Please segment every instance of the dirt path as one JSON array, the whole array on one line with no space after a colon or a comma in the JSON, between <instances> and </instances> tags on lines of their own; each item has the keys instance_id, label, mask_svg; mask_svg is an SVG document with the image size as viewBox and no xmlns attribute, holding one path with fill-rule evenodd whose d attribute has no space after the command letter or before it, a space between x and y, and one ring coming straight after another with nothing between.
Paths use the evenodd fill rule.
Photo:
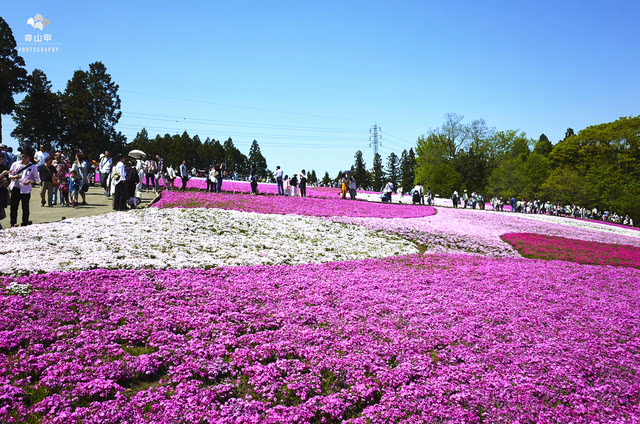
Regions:
<instances>
[{"instance_id":1,"label":"dirt path","mask_svg":"<svg viewBox=\"0 0 640 424\"><path fill-rule=\"evenodd\" d=\"M35 187L32 191L30 202L30 220L34 224L59 221L64 219L71 218L98 215L113 212L112 201L113 197L106 197L101 187L96 186L90 188L86 196L87 205L78 205L74 208L57 205L52 207L41 207L40 187ZM146 206L155 198L155 194L142 192L142 206ZM10 205L5 210L7 217L0 221L2 228L8 228L10 223ZM21 224L22 214L21 207L18 211L18 223Z\"/></svg>"}]
</instances>

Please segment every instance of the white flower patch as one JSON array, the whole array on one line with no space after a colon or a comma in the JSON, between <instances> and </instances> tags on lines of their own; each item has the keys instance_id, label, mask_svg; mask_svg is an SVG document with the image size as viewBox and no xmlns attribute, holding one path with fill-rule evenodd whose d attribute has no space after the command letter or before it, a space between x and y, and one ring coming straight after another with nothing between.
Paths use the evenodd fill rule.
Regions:
<instances>
[{"instance_id":1,"label":"white flower patch","mask_svg":"<svg viewBox=\"0 0 640 424\"><path fill-rule=\"evenodd\" d=\"M22 284L17 282L11 282L5 289L6 293L12 295L16 295L25 296L31 293L32 289L31 285L27 283Z\"/></svg>"},{"instance_id":2,"label":"white flower patch","mask_svg":"<svg viewBox=\"0 0 640 424\"><path fill-rule=\"evenodd\" d=\"M177 268L286 264L317 263L383 257L419 253L414 244L399 237L354 225L338 223L309 217L261 214L215 209L149 209L108 214L5 230L0 233L1 275L102 268L112 269Z\"/></svg>"}]
</instances>

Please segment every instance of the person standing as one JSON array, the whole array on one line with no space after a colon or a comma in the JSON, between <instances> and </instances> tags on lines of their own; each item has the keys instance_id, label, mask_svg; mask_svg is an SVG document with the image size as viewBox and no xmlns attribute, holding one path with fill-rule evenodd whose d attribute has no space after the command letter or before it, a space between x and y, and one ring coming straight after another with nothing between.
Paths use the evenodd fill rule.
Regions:
<instances>
[{"instance_id":1,"label":"person standing","mask_svg":"<svg viewBox=\"0 0 640 424\"><path fill-rule=\"evenodd\" d=\"M182 181L182 192L186 191L186 188L189 177L188 174L188 170L186 164L186 160L183 160L183 161L179 168L179 174Z\"/></svg>"},{"instance_id":2,"label":"person standing","mask_svg":"<svg viewBox=\"0 0 640 424\"><path fill-rule=\"evenodd\" d=\"M44 159L44 163L38 167L39 176L41 183L40 193L41 199L41 206L44 208L45 204L49 207L53 207L53 193L54 185L54 179L57 172L55 168L52 164L52 156L48 156ZM45 194L47 198L45 202L45 200Z\"/></svg>"},{"instance_id":3,"label":"person standing","mask_svg":"<svg viewBox=\"0 0 640 424\"><path fill-rule=\"evenodd\" d=\"M31 195L32 184L39 181L38 171L36 167L31 161L30 155L24 150L20 156L21 162L17 161L13 163L9 172L9 178L11 181L9 188L11 195L10 224L12 226L17 225L17 220L18 208L21 202L22 210L22 226L26 226L30 224L29 217L29 203Z\"/></svg>"},{"instance_id":4,"label":"person standing","mask_svg":"<svg viewBox=\"0 0 640 424\"><path fill-rule=\"evenodd\" d=\"M357 191L357 185L356 181L355 176L352 176L349 183L349 192L351 200L355 200L356 199Z\"/></svg>"},{"instance_id":5,"label":"person standing","mask_svg":"<svg viewBox=\"0 0 640 424\"><path fill-rule=\"evenodd\" d=\"M167 180L168 184L167 185L167 190L172 191L174 187L174 182L176 178L176 173L171 163L167 168Z\"/></svg>"},{"instance_id":6,"label":"person standing","mask_svg":"<svg viewBox=\"0 0 640 424\"><path fill-rule=\"evenodd\" d=\"M216 177L216 192L219 193L221 192L222 183L224 175L225 169L224 164L220 162L217 165L218 170Z\"/></svg>"},{"instance_id":7,"label":"person standing","mask_svg":"<svg viewBox=\"0 0 640 424\"><path fill-rule=\"evenodd\" d=\"M56 151L54 154L54 159L52 163L56 170L56 178L60 184L65 178L69 170L69 166L62 158L61 151ZM60 187L59 183L58 186L54 185L53 192L53 205L57 205L59 196L58 194ZM60 205L65 205L60 195Z\"/></svg>"},{"instance_id":8,"label":"person standing","mask_svg":"<svg viewBox=\"0 0 640 424\"><path fill-rule=\"evenodd\" d=\"M300 184L299 182L300 190L300 197L306 197L306 189L307 179L306 170L302 169L300 177Z\"/></svg>"},{"instance_id":9,"label":"person standing","mask_svg":"<svg viewBox=\"0 0 640 424\"><path fill-rule=\"evenodd\" d=\"M292 194L290 194L294 197L297 197L298 195L298 186L299 182L297 174L293 174L293 176L290 181L291 190Z\"/></svg>"},{"instance_id":10,"label":"person standing","mask_svg":"<svg viewBox=\"0 0 640 424\"><path fill-rule=\"evenodd\" d=\"M206 182L207 186L205 192L215 192L216 169L215 165L211 165L206 175Z\"/></svg>"},{"instance_id":11,"label":"person standing","mask_svg":"<svg viewBox=\"0 0 640 424\"><path fill-rule=\"evenodd\" d=\"M83 181L83 185L80 191L80 195L82 198L82 205L86 205L86 193L89 188L88 177L89 165L88 161L84 156L83 152L78 152L76 155L76 160L73 165L71 169L77 172L78 176L82 177Z\"/></svg>"},{"instance_id":12,"label":"person standing","mask_svg":"<svg viewBox=\"0 0 640 424\"><path fill-rule=\"evenodd\" d=\"M155 178L157 170L157 165L155 161L151 156L144 164L145 181L146 191L148 192L150 185L154 191L155 191ZM151 179L151 185L148 184Z\"/></svg>"},{"instance_id":13,"label":"person standing","mask_svg":"<svg viewBox=\"0 0 640 424\"><path fill-rule=\"evenodd\" d=\"M283 170L279 167L281 166L277 166L276 169L275 176L278 189L278 195L284 195L283 178ZM295 173L294 176L296 175Z\"/></svg>"},{"instance_id":14,"label":"person standing","mask_svg":"<svg viewBox=\"0 0 640 424\"><path fill-rule=\"evenodd\" d=\"M46 158L50 156L48 152L46 152L46 147L43 145L39 145L40 149L39 151L35 153L35 162L38 166L43 165L44 165L45 161Z\"/></svg>"},{"instance_id":15,"label":"person standing","mask_svg":"<svg viewBox=\"0 0 640 424\"><path fill-rule=\"evenodd\" d=\"M114 182L115 180L115 190L114 209L117 211L122 211L126 210L127 193L126 182L126 178L125 159L124 155L119 154L117 158L117 162L115 167L115 171L113 177Z\"/></svg>"},{"instance_id":16,"label":"person standing","mask_svg":"<svg viewBox=\"0 0 640 424\"><path fill-rule=\"evenodd\" d=\"M100 178L100 182L101 186L104 190L104 194L108 197L111 195L109 189L110 187L108 179L111 173L112 163L112 159L109 151L105 151L103 156L100 160L99 166Z\"/></svg>"},{"instance_id":17,"label":"person standing","mask_svg":"<svg viewBox=\"0 0 640 424\"><path fill-rule=\"evenodd\" d=\"M7 153L4 151L0 153L0 220L6 219L6 212L5 210L9 203L9 192L8 188L10 181L8 176L9 174L9 166L1 165L6 158ZM0 225L0 229L2 228Z\"/></svg>"},{"instance_id":18,"label":"person standing","mask_svg":"<svg viewBox=\"0 0 640 424\"><path fill-rule=\"evenodd\" d=\"M158 154L156 157L157 171L155 189L156 192L159 192L160 186L160 181L162 178L162 182L165 187L167 187L166 173L166 169L164 165L164 161L162 157Z\"/></svg>"},{"instance_id":19,"label":"person standing","mask_svg":"<svg viewBox=\"0 0 640 424\"><path fill-rule=\"evenodd\" d=\"M258 184L256 172L253 165L251 165L250 174L250 175L251 195L257 195L258 193Z\"/></svg>"}]
</instances>

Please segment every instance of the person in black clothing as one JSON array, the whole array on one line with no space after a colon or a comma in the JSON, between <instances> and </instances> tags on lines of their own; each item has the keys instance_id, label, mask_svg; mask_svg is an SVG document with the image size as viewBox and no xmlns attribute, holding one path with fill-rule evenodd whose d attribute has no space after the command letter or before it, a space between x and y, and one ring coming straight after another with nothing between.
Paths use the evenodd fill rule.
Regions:
<instances>
[{"instance_id":1,"label":"person in black clothing","mask_svg":"<svg viewBox=\"0 0 640 424\"><path fill-rule=\"evenodd\" d=\"M298 174L294 174L292 178L290 179L291 191L291 196L296 197L298 196L298 185L299 181L297 175Z\"/></svg>"},{"instance_id":2,"label":"person in black clothing","mask_svg":"<svg viewBox=\"0 0 640 424\"><path fill-rule=\"evenodd\" d=\"M307 177L306 172L303 168L300 175L300 184L299 182L300 190L300 196L302 197L306 197L306 189Z\"/></svg>"},{"instance_id":3,"label":"person in black clothing","mask_svg":"<svg viewBox=\"0 0 640 424\"><path fill-rule=\"evenodd\" d=\"M10 182L8 177L9 171L9 167L1 164L4 162L4 154L0 151L0 220L5 219L6 217L6 212L5 210L9 203L9 192L8 187ZM2 228L0 225L0 229Z\"/></svg>"},{"instance_id":4,"label":"person in black clothing","mask_svg":"<svg viewBox=\"0 0 640 424\"><path fill-rule=\"evenodd\" d=\"M45 204L49 207L53 207L53 187L54 189L53 177L57 174L57 170L52 164L52 156L47 156L44 161L44 163L38 166L38 170L41 183L40 195L41 197L41 206L44 208ZM47 194L47 198L45 203L45 193Z\"/></svg>"},{"instance_id":5,"label":"person in black clothing","mask_svg":"<svg viewBox=\"0 0 640 424\"><path fill-rule=\"evenodd\" d=\"M252 193L250 194L257 195L258 193L258 187L257 176L253 165L251 165L250 174L250 181Z\"/></svg>"}]
</instances>

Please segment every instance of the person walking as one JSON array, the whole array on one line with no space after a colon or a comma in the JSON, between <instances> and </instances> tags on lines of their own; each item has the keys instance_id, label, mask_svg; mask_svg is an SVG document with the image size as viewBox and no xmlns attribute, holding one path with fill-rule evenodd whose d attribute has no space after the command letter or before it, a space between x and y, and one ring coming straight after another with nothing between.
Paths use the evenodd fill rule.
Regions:
<instances>
[{"instance_id":1,"label":"person walking","mask_svg":"<svg viewBox=\"0 0 640 424\"><path fill-rule=\"evenodd\" d=\"M300 197L306 197L306 191L307 177L305 169L302 169L300 177L300 185L299 183L300 189Z\"/></svg>"},{"instance_id":2,"label":"person walking","mask_svg":"<svg viewBox=\"0 0 640 424\"><path fill-rule=\"evenodd\" d=\"M39 176L41 183L40 193L41 199L41 206L53 207L53 189L57 182L55 175L57 174L56 170L52 163L53 157L48 156L44 159L44 163L38 167Z\"/></svg>"},{"instance_id":3,"label":"person walking","mask_svg":"<svg viewBox=\"0 0 640 424\"><path fill-rule=\"evenodd\" d=\"M186 164L186 160L183 160L183 161L179 168L179 174L182 181L182 192L186 191L186 188L189 177L188 174L188 170Z\"/></svg>"},{"instance_id":4,"label":"person walking","mask_svg":"<svg viewBox=\"0 0 640 424\"><path fill-rule=\"evenodd\" d=\"M350 180L349 187L349 192L351 200L355 200L356 199L357 191L357 186L355 176L352 176Z\"/></svg>"},{"instance_id":5,"label":"person walking","mask_svg":"<svg viewBox=\"0 0 640 424\"><path fill-rule=\"evenodd\" d=\"M253 165L251 165L250 174L250 175L251 195L257 195L258 193L258 184L256 172Z\"/></svg>"},{"instance_id":6,"label":"person walking","mask_svg":"<svg viewBox=\"0 0 640 424\"><path fill-rule=\"evenodd\" d=\"M100 160L99 166L100 180L101 187L104 189L105 196L110 197L110 189L109 191L110 186L108 180L111 173L112 163L112 159L109 151L105 151L104 154Z\"/></svg>"},{"instance_id":7,"label":"person walking","mask_svg":"<svg viewBox=\"0 0 640 424\"><path fill-rule=\"evenodd\" d=\"M158 192L160 191L160 179L166 189L167 186L167 181L166 177L167 173L164 163L164 159L158 154L156 157L157 170L155 186L155 191Z\"/></svg>"},{"instance_id":8,"label":"person walking","mask_svg":"<svg viewBox=\"0 0 640 424\"><path fill-rule=\"evenodd\" d=\"M36 166L31 162L31 158L28 151L23 151L20 156L21 162L16 161L12 165L9 172L9 178L11 182L8 189L11 193L10 224L12 226L17 225L17 219L18 209L21 203L22 211L22 226L26 226L30 224L29 218L30 212L29 207L29 203L31 195L31 191L33 183L39 182L39 176Z\"/></svg>"}]
</instances>

